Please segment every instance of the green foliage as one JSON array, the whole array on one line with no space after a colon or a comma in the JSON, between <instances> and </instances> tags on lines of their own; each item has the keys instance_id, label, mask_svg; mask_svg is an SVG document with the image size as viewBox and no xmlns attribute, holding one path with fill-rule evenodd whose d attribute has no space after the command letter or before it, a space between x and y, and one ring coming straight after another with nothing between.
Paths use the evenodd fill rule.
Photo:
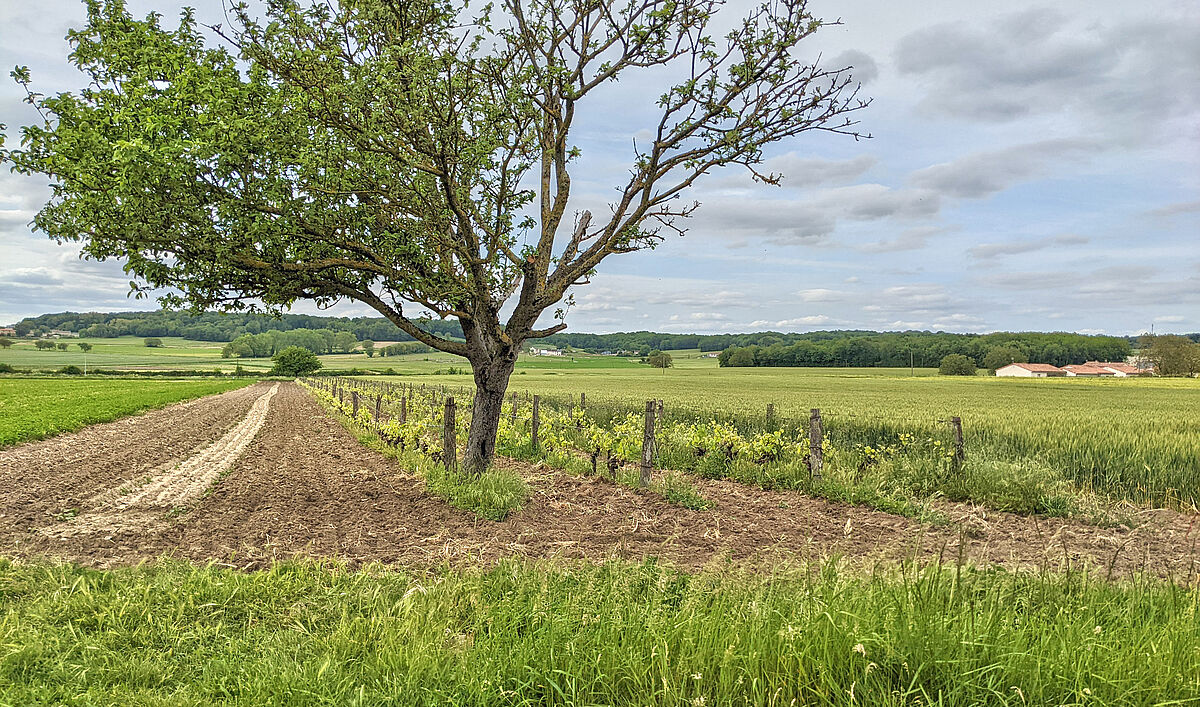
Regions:
<instances>
[{"instance_id":1,"label":"green foliage","mask_svg":"<svg viewBox=\"0 0 1200 707\"><path fill-rule=\"evenodd\" d=\"M1200 691L1200 603L1195 589L1144 577L1109 583L1079 574L1019 573L932 564L859 573L832 563L782 568L765 575L715 568L691 574L653 564L558 565L507 560L492 568L409 572L373 567L358 572L330 563L288 562L257 573L170 561L102 572L66 565L0 562L0 631L7 647L0 671L6 701L16 704L151 704L212 704L216 703L281 704L290 699L319 704L488 705L855 705L1148 705L1188 702Z\"/></svg>"},{"instance_id":2,"label":"green foliage","mask_svg":"<svg viewBox=\"0 0 1200 707\"><path fill-rule=\"evenodd\" d=\"M413 470L422 475L430 492L445 499L451 505L474 513L489 520L500 521L520 510L529 494L529 489L523 478L512 470L493 467L478 475L470 475L455 471L449 471L442 465L426 461L415 465Z\"/></svg>"},{"instance_id":3,"label":"green foliage","mask_svg":"<svg viewBox=\"0 0 1200 707\"><path fill-rule=\"evenodd\" d=\"M982 367L988 369L992 374L998 369L1012 363L1019 362L1023 363L1028 362L1028 357L1018 349L1012 346L1006 346L1002 345L990 349L985 355L982 361Z\"/></svg>"},{"instance_id":4,"label":"green foliage","mask_svg":"<svg viewBox=\"0 0 1200 707\"><path fill-rule=\"evenodd\" d=\"M177 402L243 387L253 381L181 380L100 380L85 378L11 378L0 381L0 448L76 430L88 425L117 419L148 409L161 407Z\"/></svg>"},{"instance_id":5,"label":"green foliage","mask_svg":"<svg viewBox=\"0 0 1200 707\"><path fill-rule=\"evenodd\" d=\"M941 360L938 371L940 375L965 376L974 376L976 372L975 362L966 356L959 354L951 354L946 356Z\"/></svg>"},{"instance_id":6,"label":"green foliage","mask_svg":"<svg viewBox=\"0 0 1200 707\"><path fill-rule=\"evenodd\" d=\"M655 368L662 369L673 367L673 359L670 354L659 350L652 350L647 357L643 358L643 362Z\"/></svg>"},{"instance_id":7,"label":"green foliage","mask_svg":"<svg viewBox=\"0 0 1200 707\"><path fill-rule=\"evenodd\" d=\"M296 346L292 346L284 349L275 354L272 358L274 365L271 370L271 375L286 376L300 376L307 375L321 368L323 364L314 353L304 348Z\"/></svg>"},{"instance_id":8,"label":"green foliage","mask_svg":"<svg viewBox=\"0 0 1200 707\"><path fill-rule=\"evenodd\" d=\"M149 337L144 339L144 346L150 348L162 348L164 345L161 339L156 337Z\"/></svg>"},{"instance_id":9,"label":"green foliage","mask_svg":"<svg viewBox=\"0 0 1200 707\"><path fill-rule=\"evenodd\" d=\"M1179 376L1191 376L1200 373L1200 345L1184 337L1173 335L1146 335L1139 340L1140 356L1153 365L1156 375Z\"/></svg>"},{"instance_id":10,"label":"green foliage","mask_svg":"<svg viewBox=\"0 0 1200 707\"><path fill-rule=\"evenodd\" d=\"M860 331L826 331L795 334L756 333L694 337L702 350L722 350L718 360L721 366L741 367L905 367L912 363L920 367L936 365L946 355L957 354L969 357L978 365L989 367L985 360L990 352L999 349L998 358L1011 358L1002 365L1016 361L1032 361L1057 365L1079 364L1089 360L1124 360L1131 352L1129 340L1121 337L1093 336L1067 333L999 332L985 335L920 332L881 333Z\"/></svg>"}]
</instances>

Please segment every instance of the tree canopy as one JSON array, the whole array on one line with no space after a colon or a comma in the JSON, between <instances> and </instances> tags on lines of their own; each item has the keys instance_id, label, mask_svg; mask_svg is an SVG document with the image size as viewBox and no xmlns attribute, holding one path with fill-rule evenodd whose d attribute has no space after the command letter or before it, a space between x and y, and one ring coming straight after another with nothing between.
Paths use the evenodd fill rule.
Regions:
<instances>
[{"instance_id":1,"label":"tree canopy","mask_svg":"<svg viewBox=\"0 0 1200 707\"><path fill-rule=\"evenodd\" d=\"M826 24L808 11L806 0L774 0L752 9L721 38L712 36L719 0L512 0L475 6L440 0L359 0L310 4L287 0L230 7L228 25L202 28L187 9L175 29L166 29L157 13L136 20L120 0L88 0L88 25L70 32L71 60L87 78L86 90L46 97L34 94L28 69L12 72L45 122L23 128L22 147L2 154L20 173L49 175L54 198L34 218L36 228L59 240L80 241L86 257L125 259L136 294L167 287L164 303L202 309L284 308L303 298L323 306L349 298L369 305L417 341L470 360L477 387L464 467L478 471L490 461L503 395L522 343L563 330L538 323L575 286L584 284L605 257L654 247L698 206L682 200L695 181L717 168L739 164L767 183L780 177L758 171L765 146L812 130L856 134L849 114L865 105L846 67L825 67L801 59L797 46ZM648 140L632 143L629 173L600 217L570 210L573 166L580 154L571 137L577 113L610 109L598 88L643 71L663 82ZM416 323L422 313L458 320L462 338L434 334Z\"/></svg>"}]
</instances>

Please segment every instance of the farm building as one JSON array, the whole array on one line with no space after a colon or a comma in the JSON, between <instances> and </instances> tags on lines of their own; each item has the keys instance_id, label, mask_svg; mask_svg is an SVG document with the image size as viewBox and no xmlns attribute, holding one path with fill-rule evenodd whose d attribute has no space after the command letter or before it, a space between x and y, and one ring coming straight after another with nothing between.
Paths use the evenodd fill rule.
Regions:
<instances>
[{"instance_id":1,"label":"farm building","mask_svg":"<svg viewBox=\"0 0 1200 707\"><path fill-rule=\"evenodd\" d=\"M1063 369L1049 364L1023 363L1012 363L996 370L995 375L999 377L1062 377L1069 374Z\"/></svg>"},{"instance_id":2,"label":"farm building","mask_svg":"<svg viewBox=\"0 0 1200 707\"><path fill-rule=\"evenodd\" d=\"M1070 365L1063 367L1069 377L1115 377L1116 373L1110 369L1095 365L1089 364L1081 364L1077 365Z\"/></svg>"},{"instance_id":3,"label":"farm building","mask_svg":"<svg viewBox=\"0 0 1200 707\"><path fill-rule=\"evenodd\" d=\"M1138 366L1125 362L1106 362L1090 361L1083 364L1085 366L1096 367L1108 370L1113 372L1114 376L1119 377L1137 376L1151 374L1151 370L1139 368Z\"/></svg>"}]
</instances>

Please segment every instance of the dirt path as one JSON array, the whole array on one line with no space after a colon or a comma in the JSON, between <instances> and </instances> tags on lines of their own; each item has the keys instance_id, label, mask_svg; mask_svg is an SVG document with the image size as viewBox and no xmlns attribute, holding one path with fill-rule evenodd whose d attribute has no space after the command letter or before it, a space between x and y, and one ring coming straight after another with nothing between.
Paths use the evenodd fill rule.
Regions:
<instances>
[{"instance_id":1,"label":"dirt path","mask_svg":"<svg viewBox=\"0 0 1200 707\"><path fill-rule=\"evenodd\" d=\"M85 503L89 510L65 522L47 526L39 530L49 536L62 538L89 533L127 533L139 528L151 528L165 516L177 511L185 512L189 505L198 500L221 475L230 469L261 429L266 420L271 400L280 389L278 382L255 400L246 416L220 438L181 461L174 460L157 469L144 484L130 483L116 489L107 490Z\"/></svg>"},{"instance_id":2,"label":"dirt path","mask_svg":"<svg viewBox=\"0 0 1200 707\"><path fill-rule=\"evenodd\" d=\"M164 519L161 504L155 508L158 522L118 528L117 532L45 535L20 531L0 516L0 552L47 553L98 566L129 563L166 553L201 561L215 560L243 567L259 567L278 557L335 556L354 562L378 561L422 565L445 562L487 563L508 555L594 559L659 557L689 568L728 560L753 563L784 556L819 557L840 554L865 562L941 555L1025 567L1087 564L1119 575L1143 569L1180 578L1197 570L1195 517L1169 512L1153 512L1138 529L1101 529L1072 521L1027 518L961 507L963 520L948 527L924 527L908 519L783 491L762 491L727 481L697 481L703 493L719 504L713 511L695 512L670 505L654 494L635 492L602 479L576 477L506 460L530 478L533 495L522 511L503 523L484 522L425 493L423 482L359 443L298 386L284 383L265 410L265 422L226 475L183 514ZM265 389L258 387L240 403L242 415Z\"/></svg>"},{"instance_id":3,"label":"dirt path","mask_svg":"<svg viewBox=\"0 0 1200 707\"><path fill-rule=\"evenodd\" d=\"M82 430L0 451L0 547L10 547L33 529L53 523L56 519L91 510L91 502L106 493L127 485L140 483L166 462L189 457L236 425L247 413L256 398L269 386L261 384L198 399L104 424L93 425Z\"/></svg>"}]
</instances>

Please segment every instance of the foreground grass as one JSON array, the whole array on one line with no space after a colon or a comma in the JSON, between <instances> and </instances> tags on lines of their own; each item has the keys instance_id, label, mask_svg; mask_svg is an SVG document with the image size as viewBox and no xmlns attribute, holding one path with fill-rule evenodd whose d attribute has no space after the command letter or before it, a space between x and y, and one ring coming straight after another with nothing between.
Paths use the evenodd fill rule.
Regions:
<instances>
[{"instance_id":1,"label":"foreground grass","mask_svg":"<svg viewBox=\"0 0 1200 707\"><path fill-rule=\"evenodd\" d=\"M113 420L148 409L161 407L177 402L231 390L251 384L250 380L143 380L54 378L0 378L0 448L76 430L88 425Z\"/></svg>"},{"instance_id":2,"label":"foreground grass","mask_svg":"<svg viewBox=\"0 0 1200 707\"><path fill-rule=\"evenodd\" d=\"M68 566L20 565L0 560L0 704L491 705L783 705L1176 704L1200 697L1200 635L1196 591L1144 578L1110 584L1080 574L1027 576L964 568L885 569L864 576L829 564L757 576L716 568L693 576L649 564L561 565L508 561L492 569L416 574L378 569L354 572L333 564L291 563L253 574L173 563L101 572Z\"/></svg>"}]
</instances>

